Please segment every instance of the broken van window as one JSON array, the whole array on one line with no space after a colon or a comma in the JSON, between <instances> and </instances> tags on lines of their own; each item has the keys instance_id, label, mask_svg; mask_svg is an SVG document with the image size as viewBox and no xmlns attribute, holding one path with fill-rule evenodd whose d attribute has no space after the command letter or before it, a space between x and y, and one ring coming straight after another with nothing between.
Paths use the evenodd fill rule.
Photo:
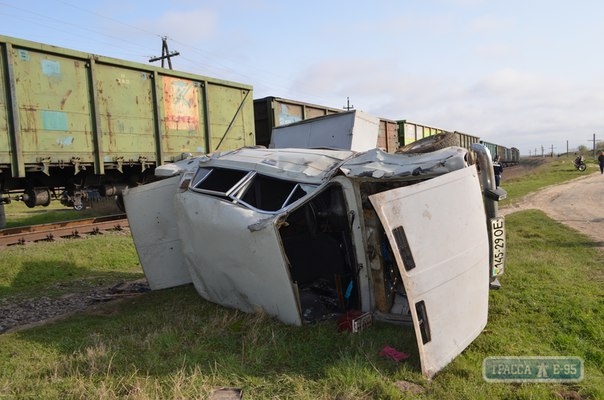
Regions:
<instances>
[{"instance_id":1,"label":"broken van window","mask_svg":"<svg viewBox=\"0 0 604 400\"><path fill-rule=\"evenodd\" d=\"M206 169L208 168L199 168L193 180L191 187L202 191L209 194L213 194L227 196L229 191L244 178L250 173L248 171L244 171L218 168Z\"/></svg>"},{"instance_id":2,"label":"broken van window","mask_svg":"<svg viewBox=\"0 0 604 400\"><path fill-rule=\"evenodd\" d=\"M276 213L314 190L316 186L279 179L260 174L254 171L245 171L220 168L199 168L191 185L191 190L229 200L260 212Z\"/></svg>"}]
</instances>

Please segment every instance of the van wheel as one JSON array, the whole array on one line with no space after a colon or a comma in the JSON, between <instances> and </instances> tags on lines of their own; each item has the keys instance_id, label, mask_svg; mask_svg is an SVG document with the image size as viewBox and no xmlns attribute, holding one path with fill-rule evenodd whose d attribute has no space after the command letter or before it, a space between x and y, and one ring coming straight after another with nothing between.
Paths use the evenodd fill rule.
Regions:
<instances>
[{"instance_id":1,"label":"van wheel","mask_svg":"<svg viewBox=\"0 0 604 400\"><path fill-rule=\"evenodd\" d=\"M448 132L437 134L423 138L400 148L395 153L425 153L434 151L451 146L459 146L459 139L455 133Z\"/></svg>"}]
</instances>

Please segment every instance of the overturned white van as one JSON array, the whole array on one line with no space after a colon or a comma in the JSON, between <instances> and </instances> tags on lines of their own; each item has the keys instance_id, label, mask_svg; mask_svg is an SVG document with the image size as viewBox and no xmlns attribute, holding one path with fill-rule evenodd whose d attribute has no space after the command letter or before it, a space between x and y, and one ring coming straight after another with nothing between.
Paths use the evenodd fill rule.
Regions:
<instances>
[{"instance_id":1,"label":"overturned white van","mask_svg":"<svg viewBox=\"0 0 604 400\"><path fill-rule=\"evenodd\" d=\"M498 216L496 202L503 194L495 189L488 149L475 144L472 152L460 147L449 147L428 153L414 154L388 154L377 149L359 153L345 150L245 148L191 159L157 168L156 173L165 179L127 190L124 199L132 234L145 273L152 290L193 283L200 295L210 301L247 312L262 311L290 324L300 325L305 322L337 317L351 310L367 313L377 320L411 323L415 329L423 374L429 378L445 366L475 339L487 324L489 284L503 271L505 240L503 218ZM472 161L476 154L483 168L480 172Z\"/></svg>"}]
</instances>

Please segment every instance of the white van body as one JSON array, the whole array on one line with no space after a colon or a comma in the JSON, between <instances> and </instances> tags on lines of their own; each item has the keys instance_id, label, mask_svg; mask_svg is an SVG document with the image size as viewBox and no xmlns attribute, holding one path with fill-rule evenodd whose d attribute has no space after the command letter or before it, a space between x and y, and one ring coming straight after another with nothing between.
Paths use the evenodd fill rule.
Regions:
<instances>
[{"instance_id":1,"label":"white van body","mask_svg":"<svg viewBox=\"0 0 604 400\"><path fill-rule=\"evenodd\" d=\"M485 200L476 166L468 163L468 149L449 147L426 154L390 154L374 149L362 153L344 150L246 148L187 160L158 169L157 174L170 178L127 190L124 199L132 234L146 276L152 289L160 289L192 282L201 296L210 301L247 312L261 311L294 325L337 317L351 310L370 314L373 319L412 324L415 329L423 374L430 378L446 365L480 334L487 322L489 284L492 267L492 242L488 228L492 223L485 213Z\"/></svg>"}]
</instances>

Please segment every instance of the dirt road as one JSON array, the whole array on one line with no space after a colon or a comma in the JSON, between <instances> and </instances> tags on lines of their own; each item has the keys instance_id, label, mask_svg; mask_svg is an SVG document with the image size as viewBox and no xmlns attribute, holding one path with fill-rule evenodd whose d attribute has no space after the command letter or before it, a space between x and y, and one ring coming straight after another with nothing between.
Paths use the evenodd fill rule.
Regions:
<instances>
[{"instance_id":1,"label":"dirt road","mask_svg":"<svg viewBox=\"0 0 604 400\"><path fill-rule=\"evenodd\" d=\"M553 219L562 223L590 237L597 242L599 247L604 249L604 176L597 171L563 184L548 187L526 196L514 205L499 209L501 214L506 215L520 210L533 209L540 209Z\"/></svg>"}]
</instances>

